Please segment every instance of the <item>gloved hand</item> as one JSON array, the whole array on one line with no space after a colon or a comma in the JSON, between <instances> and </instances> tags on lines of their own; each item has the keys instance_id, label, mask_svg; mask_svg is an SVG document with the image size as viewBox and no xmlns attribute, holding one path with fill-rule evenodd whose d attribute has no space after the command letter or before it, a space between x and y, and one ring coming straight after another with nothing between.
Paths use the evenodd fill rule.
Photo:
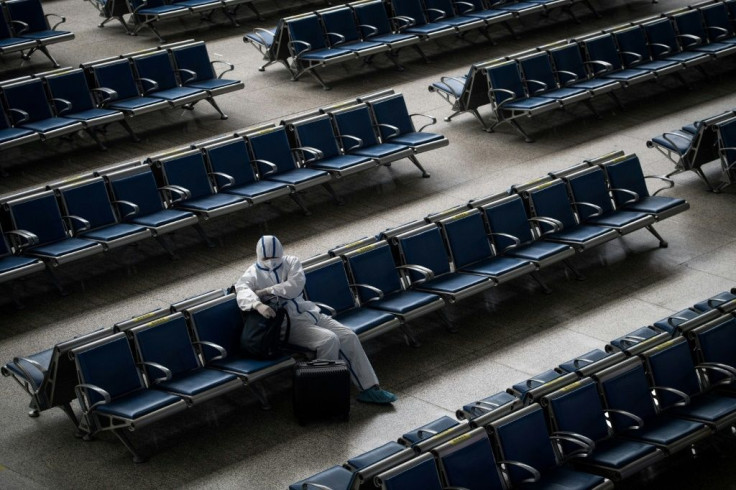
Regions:
<instances>
[{"instance_id":1,"label":"gloved hand","mask_svg":"<svg viewBox=\"0 0 736 490\"><path fill-rule=\"evenodd\" d=\"M266 318L273 318L276 316L276 312L270 307L269 306L262 303L260 303L255 307L257 311L257 312Z\"/></svg>"},{"instance_id":2,"label":"gloved hand","mask_svg":"<svg viewBox=\"0 0 736 490\"><path fill-rule=\"evenodd\" d=\"M266 288L260 289L255 291L255 294L260 298L262 298L268 296L273 296L273 292L272 288L268 287Z\"/></svg>"}]
</instances>

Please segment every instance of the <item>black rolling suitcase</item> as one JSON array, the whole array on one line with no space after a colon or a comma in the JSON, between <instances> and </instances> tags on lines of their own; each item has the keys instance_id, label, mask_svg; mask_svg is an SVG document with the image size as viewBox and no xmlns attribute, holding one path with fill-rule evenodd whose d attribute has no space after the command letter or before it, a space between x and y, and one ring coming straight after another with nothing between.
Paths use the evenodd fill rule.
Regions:
<instances>
[{"instance_id":1,"label":"black rolling suitcase","mask_svg":"<svg viewBox=\"0 0 736 490\"><path fill-rule=\"evenodd\" d=\"M293 406L295 416L299 424L303 425L311 421L333 419L348 420L350 407L350 375L346 363L341 360L322 360L318 359L310 362L300 362L295 365L293 384Z\"/></svg>"}]
</instances>

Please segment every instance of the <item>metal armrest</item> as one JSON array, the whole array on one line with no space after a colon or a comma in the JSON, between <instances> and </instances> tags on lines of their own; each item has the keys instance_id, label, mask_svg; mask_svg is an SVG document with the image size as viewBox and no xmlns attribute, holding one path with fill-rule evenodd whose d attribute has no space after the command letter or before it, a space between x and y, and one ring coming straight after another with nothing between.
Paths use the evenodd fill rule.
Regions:
<instances>
[{"instance_id":1,"label":"metal armrest","mask_svg":"<svg viewBox=\"0 0 736 490\"><path fill-rule=\"evenodd\" d=\"M675 37L680 38L685 40L689 40L694 41L691 43L686 45L685 47L696 46L702 44L703 44L703 40L699 37L695 35L691 34L680 34Z\"/></svg>"},{"instance_id":2,"label":"metal armrest","mask_svg":"<svg viewBox=\"0 0 736 490\"><path fill-rule=\"evenodd\" d=\"M489 92L489 99L495 100L495 92L504 93L510 95L510 97L505 99L500 102L495 102L498 109L502 108L501 106L506 103L513 101L517 99L516 93L510 90L506 89L495 89L491 88L488 92Z\"/></svg>"},{"instance_id":3,"label":"metal armrest","mask_svg":"<svg viewBox=\"0 0 736 490\"><path fill-rule=\"evenodd\" d=\"M564 459L579 456L585 457L591 454L595 448L595 442L591 439L581 434L568 431L557 431L550 434L550 439L554 441L564 441L578 446L580 448L562 455Z\"/></svg>"},{"instance_id":4,"label":"metal armrest","mask_svg":"<svg viewBox=\"0 0 736 490\"><path fill-rule=\"evenodd\" d=\"M708 29L716 30L717 34L714 39L714 40L718 40L728 36L729 33L727 29L717 26L706 26L707 30Z\"/></svg>"},{"instance_id":5,"label":"metal armrest","mask_svg":"<svg viewBox=\"0 0 736 490\"><path fill-rule=\"evenodd\" d=\"M366 302L383 299L384 295L383 291L376 287L372 286L368 284L358 283L354 283L349 285L352 287L359 288L363 288L368 290L376 294L376 296L367 300Z\"/></svg>"},{"instance_id":6,"label":"metal armrest","mask_svg":"<svg viewBox=\"0 0 736 490\"><path fill-rule=\"evenodd\" d=\"M503 233L497 232L499 233L490 233L490 236L494 237L495 236L503 237L512 240L514 243L505 247L502 251L502 254L516 247L520 246L521 242L519 238L513 235L507 233Z\"/></svg>"},{"instance_id":7,"label":"metal armrest","mask_svg":"<svg viewBox=\"0 0 736 490\"><path fill-rule=\"evenodd\" d=\"M181 186L175 185L166 185L159 188L159 191L162 191L166 193L166 199L172 204L177 203L190 198L192 193L187 189ZM171 194L175 194L179 196L175 200Z\"/></svg>"},{"instance_id":8,"label":"metal armrest","mask_svg":"<svg viewBox=\"0 0 736 490\"><path fill-rule=\"evenodd\" d=\"M363 146L363 141L361 138L351 135L340 135L336 136L340 139L341 144L343 147L343 151L346 153L355 149L359 148ZM351 140L357 143L349 148L345 147L343 139Z\"/></svg>"},{"instance_id":9,"label":"metal armrest","mask_svg":"<svg viewBox=\"0 0 736 490\"><path fill-rule=\"evenodd\" d=\"M144 90L143 89L144 94L148 94L148 93L157 89L158 89L159 85L157 81L147 78L139 78L138 81L140 81L142 86L143 86ZM146 89L144 84L149 84L150 88Z\"/></svg>"},{"instance_id":10,"label":"metal armrest","mask_svg":"<svg viewBox=\"0 0 736 490\"><path fill-rule=\"evenodd\" d=\"M21 357L15 357L12 362L23 374L27 382L32 386L34 394L37 393L40 386L36 386L33 378L27 370L21 365L21 361L29 364L39 371L45 380L47 373L47 369L42 366L41 364L36 361L27 358Z\"/></svg>"},{"instance_id":11,"label":"metal armrest","mask_svg":"<svg viewBox=\"0 0 736 490\"><path fill-rule=\"evenodd\" d=\"M539 471L534 467L524 463L518 461L510 460L500 460L496 462L501 465L505 465L514 466L525 470L531 474L531 477L523 480L522 479L521 483L533 483L538 481L541 479L541 475Z\"/></svg>"},{"instance_id":12,"label":"metal armrest","mask_svg":"<svg viewBox=\"0 0 736 490\"><path fill-rule=\"evenodd\" d=\"M227 182L223 185L218 185L218 189L225 189L225 188L233 186L235 183L235 179L231 176L228 174L221 172L212 172L208 175L216 177L220 177L226 180ZM215 183L217 184L217 179L215 179Z\"/></svg>"},{"instance_id":13,"label":"metal armrest","mask_svg":"<svg viewBox=\"0 0 736 490\"><path fill-rule=\"evenodd\" d=\"M631 345L635 345L645 340L647 340L643 337L634 335L627 335L622 338L621 338L620 342L623 344Z\"/></svg>"},{"instance_id":14,"label":"metal armrest","mask_svg":"<svg viewBox=\"0 0 736 490\"><path fill-rule=\"evenodd\" d=\"M135 15L140 10L148 7L148 3L147 0L142 0L139 6L134 9L133 9L131 13Z\"/></svg>"},{"instance_id":15,"label":"metal armrest","mask_svg":"<svg viewBox=\"0 0 736 490\"><path fill-rule=\"evenodd\" d=\"M641 429L644 425L644 421L638 416L630 412L624 410L616 409L604 409L604 413L612 414L616 414L624 416L633 420L637 424L628 427L625 429L630 429L637 430Z\"/></svg>"},{"instance_id":16,"label":"metal armrest","mask_svg":"<svg viewBox=\"0 0 736 490\"><path fill-rule=\"evenodd\" d=\"M685 406L690 403L690 396L680 390L671 387L663 386L651 386L656 391L663 391L671 393L676 395L682 398L682 400L672 404L671 407ZM659 408L664 408L663 406Z\"/></svg>"},{"instance_id":17,"label":"metal armrest","mask_svg":"<svg viewBox=\"0 0 736 490\"><path fill-rule=\"evenodd\" d=\"M13 25L17 24L20 25L20 29L14 27L14 32L15 30L16 35L20 35L24 33L29 30L29 26L26 22L18 20L10 20L10 24Z\"/></svg>"},{"instance_id":18,"label":"metal armrest","mask_svg":"<svg viewBox=\"0 0 736 490\"><path fill-rule=\"evenodd\" d=\"M331 44L336 46L345 42L346 38L342 35L338 33L331 32L327 32L326 35ZM330 36L334 36L337 37L337 41L333 42L330 40Z\"/></svg>"},{"instance_id":19,"label":"metal armrest","mask_svg":"<svg viewBox=\"0 0 736 490\"><path fill-rule=\"evenodd\" d=\"M118 93L114 90L110 88L103 87L89 89L90 91L97 100L99 105L103 105L109 101L114 100L118 98Z\"/></svg>"},{"instance_id":20,"label":"metal armrest","mask_svg":"<svg viewBox=\"0 0 736 490\"><path fill-rule=\"evenodd\" d=\"M234 70L234 64L227 62L223 60L214 60L210 62L214 72L216 73L215 66L217 64L223 64L227 66L227 69L226 69L219 73L216 77L217 79L221 79L224 74L226 73Z\"/></svg>"},{"instance_id":21,"label":"metal armrest","mask_svg":"<svg viewBox=\"0 0 736 490\"><path fill-rule=\"evenodd\" d=\"M9 108L9 111L12 116L13 122L13 124L19 124L24 122L28 120L30 117L29 113L21 109L13 108ZM19 114L20 118L16 120L15 114Z\"/></svg>"},{"instance_id":22,"label":"metal armrest","mask_svg":"<svg viewBox=\"0 0 736 490\"><path fill-rule=\"evenodd\" d=\"M213 342L207 341L193 341L192 343L195 345L200 345L214 349L218 351L219 355L210 358L208 362L209 362L225 358L228 354L225 348Z\"/></svg>"},{"instance_id":23,"label":"metal armrest","mask_svg":"<svg viewBox=\"0 0 736 490\"><path fill-rule=\"evenodd\" d=\"M328 305L320 302L312 302L321 309L327 311L330 317L334 317L337 313L335 309Z\"/></svg>"},{"instance_id":24,"label":"metal armrest","mask_svg":"<svg viewBox=\"0 0 736 490\"><path fill-rule=\"evenodd\" d=\"M552 227L552 229L541 233L541 237L542 236L560 231L565 227L562 222L556 219L550 217L536 216L527 219L532 222L536 222L546 224Z\"/></svg>"},{"instance_id":25,"label":"metal armrest","mask_svg":"<svg viewBox=\"0 0 736 490\"><path fill-rule=\"evenodd\" d=\"M592 203L579 201L574 201L573 204L577 206L584 206L592 208L596 211L588 217L595 217L599 216L603 214L603 209L599 206Z\"/></svg>"},{"instance_id":26,"label":"metal armrest","mask_svg":"<svg viewBox=\"0 0 736 490\"><path fill-rule=\"evenodd\" d=\"M58 102L64 105L64 107L60 109L57 108L57 115L61 116L62 114L71 110L72 108L72 104L69 100L61 98L52 98L53 103L54 102L56 108L56 103Z\"/></svg>"},{"instance_id":27,"label":"metal armrest","mask_svg":"<svg viewBox=\"0 0 736 490\"><path fill-rule=\"evenodd\" d=\"M579 81L579 78L577 74L573 72L564 70L557 70L558 75L559 74L563 74L567 75L571 77L571 79L563 83L564 87L570 84L573 84Z\"/></svg>"},{"instance_id":28,"label":"metal armrest","mask_svg":"<svg viewBox=\"0 0 736 490\"><path fill-rule=\"evenodd\" d=\"M324 153L320 150L313 147L306 147L298 147L291 149L292 153L296 154L301 153L301 159L304 164L308 164L321 159L324 157ZM304 153L308 153L312 155L311 158L306 158Z\"/></svg>"},{"instance_id":29,"label":"metal armrest","mask_svg":"<svg viewBox=\"0 0 736 490\"><path fill-rule=\"evenodd\" d=\"M500 406L499 404L481 400L473 403L474 407L476 407L486 412L489 412L499 407Z\"/></svg>"},{"instance_id":30,"label":"metal armrest","mask_svg":"<svg viewBox=\"0 0 736 490\"><path fill-rule=\"evenodd\" d=\"M435 22L439 20L443 19L447 17L447 13L443 10L434 8L426 8L427 12L430 13L430 12L435 13L438 15L435 19L431 20L431 22Z\"/></svg>"},{"instance_id":31,"label":"metal armrest","mask_svg":"<svg viewBox=\"0 0 736 490\"><path fill-rule=\"evenodd\" d=\"M631 195L633 198L624 202L623 205L628 205L626 204L634 203L640 200L640 196L635 192L628 189L620 188L611 188L611 192L619 192Z\"/></svg>"},{"instance_id":32,"label":"metal armrest","mask_svg":"<svg viewBox=\"0 0 736 490\"><path fill-rule=\"evenodd\" d=\"M169 381L172 377L172 372L166 367L158 363L147 361L139 363L143 366L147 366L152 367L162 372L165 376L151 380L154 385L163 381Z\"/></svg>"},{"instance_id":33,"label":"metal armrest","mask_svg":"<svg viewBox=\"0 0 736 490\"><path fill-rule=\"evenodd\" d=\"M378 28L372 25L366 24L359 24L358 26L361 30L365 28L369 30L369 33L364 35L364 38L367 39L374 35L378 33Z\"/></svg>"},{"instance_id":34,"label":"metal armrest","mask_svg":"<svg viewBox=\"0 0 736 490\"><path fill-rule=\"evenodd\" d=\"M91 228L91 223L86 219L82 217L75 215L64 215L61 217L68 221L70 228L74 229L73 222L78 222L81 226L75 231L79 232L87 230Z\"/></svg>"},{"instance_id":35,"label":"metal armrest","mask_svg":"<svg viewBox=\"0 0 736 490\"><path fill-rule=\"evenodd\" d=\"M697 370L702 372L713 371L726 375L726 378L724 378L715 383L710 384L711 387L730 384L736 381L736 368L733 367L726 364L713 362L705 362L695 366Z\"/></svg>"},{"instance_id":36,"label":"metal armrest","mask_svg":"<svg viewBox=\"0 0 736 490\"><path fill-rule=\"evenodd\" d=\"M533 84L539 86L540 88L531 92L534 95L546 91L548 87L548 85L544 82L532 79L529 79L525 80L527 84Z\"/></svg>"},{"instance_id":37,"label":"metal armrest","mask_svg":"<svg viewBox=\"0 0 736 490\"><path fill-rule=\"evenodd\" d=\"M672 188L675 184L673 180L663 176L653 175L645 175L644 178L646 179L648 178L657 179L667 183L669 185L661 188L652 193L652 196L655 196L660 192L667 189Z\"/></svg>"},{"instance_id":38,"label":"metal armrest","mask_svg":"<svg viewBox=\"0 0 736 490\"><path fill-rule=\"evenodd\" d=\"M307 42L298 40L290 40L287 45L292 55L296 58L303 52L312 50L311 44ZM297 53L294 47L296 45L301 45L306 47Z\"/></svg>"},{"instance_id":39,"label":"metal armrest","mask_svg":"<svg viewBox=\"0 0 736 490\"><path fill-rule=\"evenodd\" d=\"M116 200L111 203L118 205L128 206L132 208L132 211L120 217L126 219L134 216L138 214L140 210L139 206L132 202L124 200Z\"/></svg>"},{"instance_id":40,"label":"metal armrest","mask_svg":"<svg viewBox=\"0 0 736 490\"><path fill-rule=\"evenodd\" d=\"M45 19L46 17L47 23L49 18L54 17L60 19L57 23L52 26L51 25L51 30L56 30L57 26L61 24L66 22L66 18L62 16L52 13L47 13L49 14L45 14Z\"/></svg>"},{"instance_id":41,"label":"metal armrest","mask_svg":"<svg viewBox=\"0 0 736 490\"><path fill-rule=\"evenodd\" d=\"M270 31L266 29L258 27L257 26L254 30L253 35L255 35L260 41L261 39L262 44L267 47L270 47L270 45L266 39L261 35L260 36L259 31L264 33L268 35L269 37L273 38L273 33Z\"/></svg>"},{"instance_id":42,"label":"metal armrest","mask_svg":"<svg viewBox=\"0 0 736 490\"><path fill-rule=\"evenodd\" d=\"M650 48L654 47L663 48L662 52L656 54L655 56L661 56L670 54L672 52L672 48L668 45L663 43L647 43Z\"/></svg>"},{"instance_id":43,"label":"metal armrest","mask_svg":"<svg viewBox=\"0 0 736 490\"><path fill-rule=\"evenodd\" d=\"M90 384L79 384L75 386L75 392L81 405L82 400L86 400L87 396L83 390L90 390L95 392L99 395L103 397L103 399L87 407L85 413L89 413L95 408L100 405L107 404L111 402L111 397L109 393L105 390L100 387ZM88 404L84 401L84 405Z\"/></svg>"},{"instance_id":44,"label":"metal armrest","mask_svg":"<svg viewBox=\"0 0 736 490\"><path fill-rule=\"evenodd\" d=\"M261 159L256 159L252 161L258 165L263 164L270 168L269 169L269 170L265 172L260 172L260 167L258 167L259 173L259 175L269 175L275 173L278 169L277 165L269 161Z\"/></svg>"},{"instance_id":45,"label":"metal armrest","mask_svg":"<svg viewBox=\"0 0 736 490\"><path fill-rule=\"evenodd\" d=\"M430 437L435 435L439 433L438 432L434 430L427 428L417 429L417 435L420 439L424 439L426 435Z\"/></svg>"},{"instance_id":46,"label":"metal armrest","mask_svg":"<svg viewBox=\"0 0 736 490\"><path fill-rule=\"evenodd\" d=\"M35 234L27 230L17 229L15 230L10 230L6 232L5 231L6 235L10 236L14 246L21 250L28 246L32 246L39 243L39 237Z\"/></svg>"},{"instance_id":47,"label":"metal armrest","mask_svg":"<svg viewBox=\"0 0 736 490\"><path fill-rule=\"evenodd\" d=\"M609 63L601 60L591 60L589 61L585 61L584 64L592 66L601 66L604 68L596 72L594 69L594 75L602 74L612 70L614 66Z\"/></svg>"},{"instance_id":48,"label":"metal armrest","mask_svg":"<svg viewBox=\"0 0 736 490\"><path fill-rule=\"evenodd\" d=\"M393 125L383 123L379 123L377 125L379 128L384 127L394 132L385 138L388 139L392 138L401 134L399 128Z\"/></svg>"},{"instance_id":49,"label":"metal armrest","mask_svg":"<svg viewBox=\"0 0 736 490\"><path fill-rule=\"evenodd\" d=\"M634 58L634 59L633 63L637 63L640 62L643 58L641 54L635 52L627 51L620 51L620 54L626 55Z\"/></svg>"},{"instance_id":50,"label":"metal armrest","mask_svg":"<svg viewBox=\"0 0 736 490\"><path fill-rule=\"evenodd\" d=\"M420 284L432 280L434 277L434 272L430 269L426 267L420 265L412 264L398 265L395 269L402 270L407 270L414 271L424 276L423 278L413 282L416 284Z\"/></svg>"},{"instance_id":51,"label":"metal armrest","mask_svg":"<svg viewBox=\"0 0 736 490\"><path fill-rule=\"evenodd\" d=\"M468 2L460 1L455 1L454 4L459 7L460 6L467 7L467 9L465 10L460 10L458 7L458 11L460 15L463 15L467 13L475 11L475 7L472 3Z\"/></svg>"},{"instance_id":52,"label":"metal armrest","mask_svg":"<svg viewBox=\"0 0 736 490\"><path fill-rule=\"evenodd\" d=\"M417 132L421 132L427 127L436 124L437 120L435 117L429 115L418 113L412 113L409 118L414 117L422 117L427 118L431 121L430 122L420 127L417 131ZM448 77L444 77L442 78L446 78Z\"/></svg>"},{"instance_id":53,"label":"metal armrest","mask_svg":"<svg viewBox=\"0 0 736 490\"><path fill-rule=\"evenodd\" d=\"M414 18L407 16L397 16L391 17L389 19L395 27L395 30L400 31L405 28L413 26L416 24L416 20Z\"/></svg>"},{"instance_id":54,"label":"metal armrest","mask_svg":"<svg viewBox=\"0 0 736 490\"><path fill-rule=\"evenodd\" d=\"M175 70L181 74L187 74L191 77L185 80L180 76L182 79L182 84L184 85L188 83L197 79L197 74L195 71L181 68L182 69Z\"/></svg>"}]
</instances>

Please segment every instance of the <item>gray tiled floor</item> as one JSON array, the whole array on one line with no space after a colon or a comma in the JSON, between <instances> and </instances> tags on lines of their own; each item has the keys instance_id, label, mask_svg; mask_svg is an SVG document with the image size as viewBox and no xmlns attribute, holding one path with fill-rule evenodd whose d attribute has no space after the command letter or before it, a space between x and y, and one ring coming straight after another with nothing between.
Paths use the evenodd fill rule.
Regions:
<instances>
[{"instance_id":1,"label":"gray tiled floor","mask_svg":"<svg viewBox=\"0 0 736 490\"><path fill-rule=\"evenodd\" d=\"M232 76L244 80L248 89L223 96L218 102L231 118L221 122L209 106L132 121L144 140L131 144L119 128L109 128L107 153L98 151L88 139L72 143L57 141L1 156L11 175L0 180L1 194L118 162L131 160L378 89L391 87L405 94L411 112L429 113L441 119L434 129L450 138L450 146L419 157L433 177L424 180L411 164L403 162L336 183L347 203L338 208L319 190L305 196L314 215L305 219L288 199L260 206L232 219L215 220L205 225L218 246L209 250L192 230L176 234L180 260L168 261L155 244L143 245L133 252L62 268L61 274L71 294L63 299L36 277L24 283L26 309L16 310L6 302L0 303L0 359L44 350L58 341L160 307L193 294L231 284L253 259L252 248L262 233L279 235L289 252L305 258L331 247L524 182L590 157L620 149L639 154L647 174L664 174L672 165L644 144L651 136L736 105L733 61L711 65L712 79L688 75L696 90L688 91L671 79L625 93L626 110L620 111L607 101L598 106L604 118L596 120L581 106L526 123L538 142L528 145L506 127L489 136L469 114L444 124L449 107L425 88L442 75L459 75L476 62L687 4L683 1L613 1L601 20L585 15L580 26L564 18L529 23L518 41L498 31L498 46L491 47L480 37L475 45L450 41L426 48L433 62L426 65L407 51L404 72L397 73L384 60L376 60L377 67L332 67L323 74L334 89L324 92L308 78L292 84L283 68L274 65L261 74L259 53L242 43L242 35L254 27L274 24L277 14L258 24L244 13L240 27L174 21L161 29L170 42L191 37L206 40L212 56L236 64ZM500 391L525 378L736 284L736 197L733 190L711 195L693 174L675 176L676 186L664 194L688 198L692 210L656 226L671 246L660 250L652 236L642 231L574 258L587 279L578 283L558 267L544 274L554 293L545 296L530 280L518 280L448 309L459 331L449 335L434 317L413 325L423 346L412 350L396 333L365 343L382 383L400 396L391 409L353 403L350 422L298 427L291 414L288 376L276 377L270 388L274 409L264 413L246 392L225 397L133 434L134 441L153 456L147 464L134 465L122 446L110 435L88 443L74 439L71 425L59 409L33 419L26 416L26 397L9 379L0 383L0 488L97 487L279 488L395 438L402 433L442 415L451 415L466 402ZM50 47L63 66L153 46L150 34L129 38L115 22L100 30L95 10L78 0L45 1L45 11L64 14L77 40ZM731 455L711 452L647 483L650 487L735 488ZM29 63L10 56L0 59L1 78L48 70L48 63L38 54ZM709 174L717 178L717 164L709 165Z\"/></svg>"}]
</instances>

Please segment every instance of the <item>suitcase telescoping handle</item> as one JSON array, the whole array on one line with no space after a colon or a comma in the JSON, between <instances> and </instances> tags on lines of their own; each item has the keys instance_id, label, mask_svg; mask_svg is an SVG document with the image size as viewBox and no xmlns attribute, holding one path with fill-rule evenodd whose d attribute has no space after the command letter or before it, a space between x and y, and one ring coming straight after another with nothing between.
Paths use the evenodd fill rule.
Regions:
<instances>
[{"instance_id":1,"label":"suitcase telescoping handle","mask_svg":"<svg viewBox=\"0 0 736 490\"><path fill-rule=\"evenodd\" d=\"M310 366L322 366L335 365L336 361L332 360L322 359L316 359L308 362L306 363Z\"/></svg>"}]
</instances>

